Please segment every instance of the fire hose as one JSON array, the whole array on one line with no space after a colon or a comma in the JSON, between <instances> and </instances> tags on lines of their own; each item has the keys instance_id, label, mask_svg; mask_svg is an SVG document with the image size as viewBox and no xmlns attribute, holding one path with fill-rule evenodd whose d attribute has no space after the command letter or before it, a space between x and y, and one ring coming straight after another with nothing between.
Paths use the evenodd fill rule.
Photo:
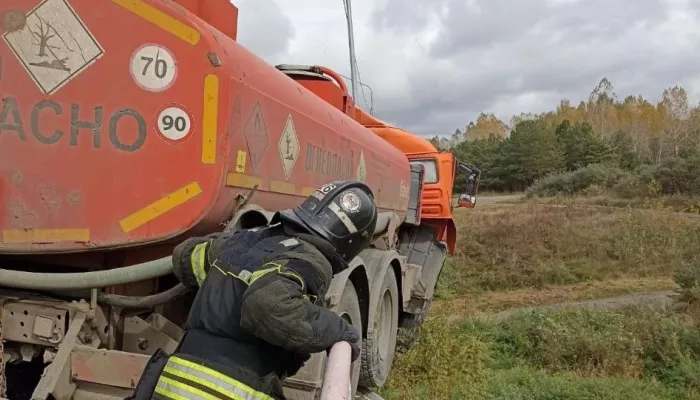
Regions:
<instances>
[{"instance_id":1,"label":"fire hose","mask_svg":"<svg viewBox=\"0 0 700 400\"><path fill-rule=\"evenodd\" d=\"M0 286L32 290L74 290L100 288L146 280L163 276L170 274L173 270L172 257L168 256L163 258L131 266L100 271L95 271L75 273L37 273L4 269L0 269Z\"/></svg>"},{"instance_id":2,"label":"fire hose","mask_svg":"<svg viewBox=\"0 0 700 400\"><path fill-rule=\"evenodd\" d=\"M350 400L351 396L351 365L352 367L351 355L352 351L349 342L342 341L333 345L331 349L327 360L321 395L321 400Z\"/></svg>"}]
</instances>

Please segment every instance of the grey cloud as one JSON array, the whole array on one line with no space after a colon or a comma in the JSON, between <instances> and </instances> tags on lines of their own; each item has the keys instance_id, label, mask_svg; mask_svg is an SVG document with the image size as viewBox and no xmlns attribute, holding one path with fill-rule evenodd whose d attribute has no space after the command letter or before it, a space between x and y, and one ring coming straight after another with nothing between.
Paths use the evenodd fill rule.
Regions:
<instances>
[{"instance_id":1,"label":"grey cloud","mask_svg":"<svg viewBox=\"0 0 700 400\"><path fill-rule=\"evenodd\" d=\"M371 18L371 22L374 28L378 30L388 29L403 32L408 32L413 31L418 27L422 27L430 20L431 16L435 14L447 0L430 0L431 7L427 7L425 1L419 0L387 0L385 4L378 6L374 11Z\"/></svg>"},{"instance_id":2,"label":"grey cloud","mask_svg":"<svg viewBox=\"0 0 700 400\"><path fill-rule=\"evenodd\" d=\"M594 85L605 75L612 80L622 96L641 93L646 96L657 96L666 87L698 74L696 66L700 63L700 46L678 54L663 54L663 41L674 39L654 36L654 29L668 17L670 9L662 0L591 0L552 6L543 0L514 1L508 0L487 0L468 2L461 0L441 0L434 2L423 2L423 11L441 1L450 9L443 16L441 34L430 50L430 59L450 63L453 69L434 73L424 70L413 70L410 76L410 93L417 101L408 109L395 108L385 94L379 94L377 109L381 117L422 134L452 133L456 127L462 127L482 111L504 112L493 108L529 92L537 99L547 98L553 102L548 106L553 110L559 98L569 98L576 104L587 97ZM401 30L415 21L395 13L381 18L375 15L373 21L384 21L378 28ZM387 6L376 11L380 15L390 10L399 0L388 0ZM413 12L420 15L420 4Z\"/></svg>"},{"instance_id":3,"label":"grey cloud","mask_svg":"<svg viewBox=\"0 0 700 400\"><path fill-rule=\"evenodd\" d=\"M239 0L234 3L239 9L239 34L238 41L246 47L250 46L257 55L265 59L273 59L287 52L290 42L294 36L294 28L291 20L279 7L275 0Z\"/></svg>"},{"instance_id":4,"label":"grey cloud","mask_svg":"<svg viewBox=\"0 0 700 400\"><path fill-rule=\"evenodd\" d=\"M381 38L383 47L357 42L358 57L363 80L374 87L375 114L380 118L419 134L452 134L457 127L462 128L481 112L493 112L508 120L513 113L553 110L561 98L569 98L574 105L587 98L592 89L604 75L612 81L620 97L640 94L655 102L665 87L677 84L686 85L700 76L700 30L686 21L667 22L673 11L684 5L686 19L700 20L700 0L497 0L354 0L355 14L372 15L356 21L356 37ZM318 59L327 65L333 61L340 71L345 64L345 47L334 54L287 54L290 41L295 35L293 22L278 9L276 5L287 5L288 0L238 0L241 11L241 42L269 61L291 56L296 59ZM315 28L306 25L303 35L312 35L316 42L306 53L324 48L324 41L317 39L329 34L326 27ZM411 54L407 65L398 59L387 59L386 46L394 46L392 54ZM439 32L431 42L418 42L423 35L437 28ZM338 36L335 43L344 43L344 29L338 29ZM414 56L423 51L423 57Z\"/></svg>"}]
</instances>

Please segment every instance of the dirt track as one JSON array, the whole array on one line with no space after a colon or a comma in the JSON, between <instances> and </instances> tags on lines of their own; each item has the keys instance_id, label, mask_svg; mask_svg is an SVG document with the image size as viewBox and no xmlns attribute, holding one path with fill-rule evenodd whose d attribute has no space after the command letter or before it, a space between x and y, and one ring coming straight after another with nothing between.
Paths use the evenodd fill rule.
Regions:
<instances>
[{"instance_id":1,"label":"dirt track","mask_svg":"<svg viewBox=\"0 0 700 400\"><path fill-rule=\"evenodd\" d=\"M481 205L487 205L500 203L509 201L518 200L522 195L494 195L492 196L480 196L482 197L477 196L477 208Z\"/></svg>"},{"instance_id":2,"label":"dirt track","mask_svg":"<svg viewBox=\"0 0 700 400\"><path fill-rule=\"evenodd\" d=\"M662 291L658 292L640 293L614 297L591 300L559 303L557 304L514 308L495 313L484 314L474 318L492 320L500 320L509 316L518 311L533 310L579 309L615 309L633 305L649 305L655 307L663 308L672 306L676 293L672 291ZM468 318L463 316L454 316L447 320L451 323L457 323Z\"/></svg>"}]
</instances>

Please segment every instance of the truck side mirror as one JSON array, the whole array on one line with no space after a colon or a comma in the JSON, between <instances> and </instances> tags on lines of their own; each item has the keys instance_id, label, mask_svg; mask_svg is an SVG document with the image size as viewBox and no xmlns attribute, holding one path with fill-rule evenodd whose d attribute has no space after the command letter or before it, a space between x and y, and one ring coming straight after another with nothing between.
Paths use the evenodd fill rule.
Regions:
<instances>
[{"instance_id":1,"label":"truck side mirror","mask_svg":"<svg viewBox=\"0 0 700 400\"><path fill-rule=\"evenodd\" d=\"M458 201L458 207L471 208L475 207L476 201L476 196L473 196L465 193L460 195Z\"/></svg>"},{"instance_id":2,"label":"truck side mirror","mask_svg":"<svg viewBox=\"0 0 700 400\"><path fill-rule=\"evenodd\" d=\"M461 194L458 200L458 207L471 208L475 207L476 201L476 195L478 191L478 186L479 182L480 172L476 167L460 163L459 167L461 171L467 174L466 190L465 193Z\"/></svg>"}]
</instances>

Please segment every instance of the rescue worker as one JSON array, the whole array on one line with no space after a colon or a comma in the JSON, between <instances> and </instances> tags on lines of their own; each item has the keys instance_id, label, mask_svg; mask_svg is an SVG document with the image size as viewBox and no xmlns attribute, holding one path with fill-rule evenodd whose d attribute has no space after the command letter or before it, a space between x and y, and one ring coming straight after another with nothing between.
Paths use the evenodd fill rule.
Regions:
<instances>
[{"instance_id":1,"label":"rescue worker","mask_svg":"<svg viewBox=\"0 0 700 400\"><path fill-rule=\"evenodd\" d=\"M329 350L337 342L346 341L351 344L353 362L360 356L361 337L354 327L336 314L317 303L327 292L333 275L347 268L349 262L370 244L377 220L377 212L371 189L360 181L344 181L327 184L315 191L298 207L276 213L270 226L230 233L219 233L188 239L176 247L173 254L174 274L187 287L198 289L188 318L185 335L172 356L159 349L151 358L132 397L136 400L159 399L238 399L283 400L282 381L297 372L313 353Z\"/></svg>"}]
</instances>

